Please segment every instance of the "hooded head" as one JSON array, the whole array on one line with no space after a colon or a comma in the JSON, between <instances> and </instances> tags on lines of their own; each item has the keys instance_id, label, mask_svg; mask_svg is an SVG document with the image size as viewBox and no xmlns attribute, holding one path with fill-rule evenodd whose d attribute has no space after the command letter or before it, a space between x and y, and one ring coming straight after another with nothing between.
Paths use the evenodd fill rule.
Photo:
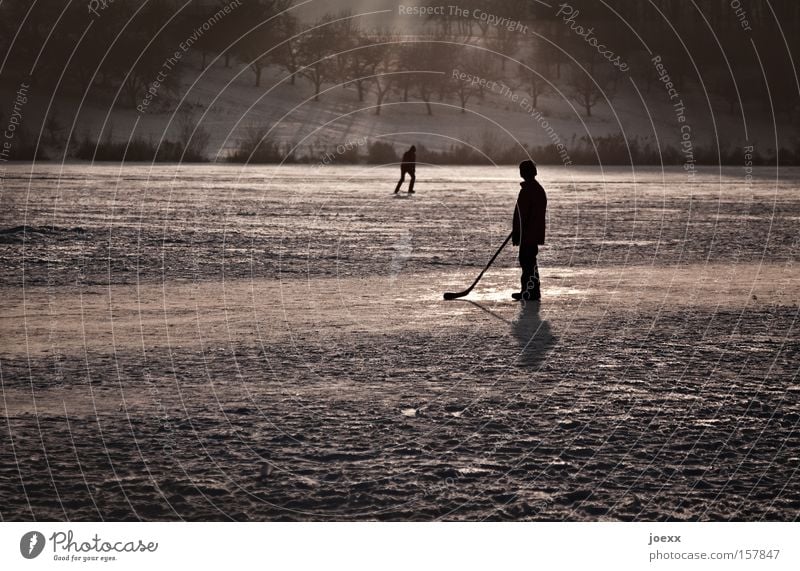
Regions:
<instances>
[{"instance_id":1,"label":"hooded head","mask_svg":"<svg viewBox=\"0 0 800 571\"><path fill-rule=\"evenodd\" d=\"M416 152L416 148L413 144L408 151L416 153L414 152Z\"/></svg>"},{"instance_id":2,"label":"hooded head","mask_svg":"<svg viewBox=\"0 0 800 571\"><path fill-rule=\"evenodd\" d=\"M534 162L530 160L525 160L519 164L520 174L523 179L527 181L532 180L536 177L537 173L537 168Z\"/></svg>"}]
</instances>

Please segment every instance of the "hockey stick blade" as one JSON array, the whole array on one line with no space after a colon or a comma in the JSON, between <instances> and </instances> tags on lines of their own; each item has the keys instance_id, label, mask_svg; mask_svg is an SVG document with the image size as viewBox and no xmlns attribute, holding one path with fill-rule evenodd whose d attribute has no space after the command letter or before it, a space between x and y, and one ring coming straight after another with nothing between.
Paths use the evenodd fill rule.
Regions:
<instances>
[{"instance_id":1,"label":"hockey stick blade","mask_svg":"<svg viewBox=\"0 0 800 571\"><path fill-rule=\"evenodd\" d=\"M461 292L453 293L455 292L448 292L444 293L444 300L453 300L468 295L479 281L506 245L512 239L512 234L509 234L503 243L489 261L485 268L481 272L469 288Z\"/></svg>"},{"instance_id":2,"label":"hockey stick blade","mask_svg":"<svg viewBox=\"0 0 800 571\"><path fill-rule=\"evenodd\" d=\"M466 291L458 292L446 292L443 296L444 300L453 300L468 295L470 292L470 290L464 290Z\"/></svg>"}]
</instances>

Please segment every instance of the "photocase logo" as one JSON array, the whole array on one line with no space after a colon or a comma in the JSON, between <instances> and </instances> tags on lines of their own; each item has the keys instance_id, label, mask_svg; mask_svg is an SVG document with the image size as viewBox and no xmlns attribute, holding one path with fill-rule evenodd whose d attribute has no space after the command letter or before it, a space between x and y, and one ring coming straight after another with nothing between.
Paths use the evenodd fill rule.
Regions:
<instances>
[{"instance_id":1,"label":"photocase logo","mask_svg":"<svg viewBox=\"0 0 800 571\"><path fill-rule=\"evenodd\" d=\"M71 529L66 531L56 531L49 538L55 561L98 561L102 562L113 561L117 560L117 554L152 553L156 552L159 546L158 542L136 539L104 540L97 532L91 537L76 537ZM45 548L46 541L44 535L37 531L31 531L24 534L20 541L20 551L22 556L27 559L33 559L39 556Z\"/></svg>"},{"instance_id":2,"label":"photocase logo","mask_svg":"<svg viewBox=\"0 0 800 571\"><path fill-rule=\"evenodd\" d=\"M45 546L45 537L41 532L35 531L30 531L23 535L20 542L20 551L23 557L27 559L33 559L40 555Z\"/></svg>"}]
</instances>

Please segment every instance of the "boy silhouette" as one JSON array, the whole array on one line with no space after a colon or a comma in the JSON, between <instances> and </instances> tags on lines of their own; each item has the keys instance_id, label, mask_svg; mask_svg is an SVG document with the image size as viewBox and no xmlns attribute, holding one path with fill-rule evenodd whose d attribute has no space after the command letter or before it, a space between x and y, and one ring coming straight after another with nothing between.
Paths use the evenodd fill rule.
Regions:
<instances>
[{"instance_id":1,"label":"boy silhouette","mask_svg":"<svg viewBox=\"0 0 800 571\"><path fill-rule=\"evenodd\" d=\"M415 177L416 151L416 147L412 145L409 150L403 154L401 164L401 176L394 191L395 195L400 190L401 186L404 181L406 172L410 175L410 182L408 191L409 195L415 193L414 189Z\"/></svg>"},{"instance_id":2,"label":"boy silhouette","mask_svg":"<svg viewBox=\"0 0 800 571\"><path fill-rule=\"evenodd\" d=\"M521 188L516 204L513 219L512 244L520 247L519 254L519 261L522 271L520 292L511 294L515 300L537 300L541 299L540 282L537 262L538 246L545 243L545 219L547 203L546 193L543 188L535 179L537 172L536 166L530 159L519 164L520 174L524 181L520 183Z\"/></svg>"}]
</instances>

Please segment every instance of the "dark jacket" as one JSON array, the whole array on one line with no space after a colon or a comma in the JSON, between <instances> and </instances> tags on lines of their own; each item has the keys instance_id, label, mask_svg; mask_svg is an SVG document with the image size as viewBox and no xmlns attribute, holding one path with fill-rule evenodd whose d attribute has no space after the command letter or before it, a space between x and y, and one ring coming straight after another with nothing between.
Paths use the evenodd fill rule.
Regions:
<instances>
[{"instance_id":1,"label":"dark jacket","mask_svg":"<svg viewBox=\"0 0 800 571\"><path fill-rule=\"evenodd\" d=\"M519 245L524 248L545 243L545 227L547 200L545 191L536 180L520 182L521 189L516 204L513 220L513 228L512 241L514 245Z\"/></svg>"},{"instance_id":2,"label":"dark jacket","mask_svg":"<svg viewBox=\"0 0 800 571\"><path fill-rule=\"evenodd\" d=\"M402 155L401 170L407 170L411 171L415 170L416 156L415 151L408 150Z\"/></svg>"}]
</instances>

